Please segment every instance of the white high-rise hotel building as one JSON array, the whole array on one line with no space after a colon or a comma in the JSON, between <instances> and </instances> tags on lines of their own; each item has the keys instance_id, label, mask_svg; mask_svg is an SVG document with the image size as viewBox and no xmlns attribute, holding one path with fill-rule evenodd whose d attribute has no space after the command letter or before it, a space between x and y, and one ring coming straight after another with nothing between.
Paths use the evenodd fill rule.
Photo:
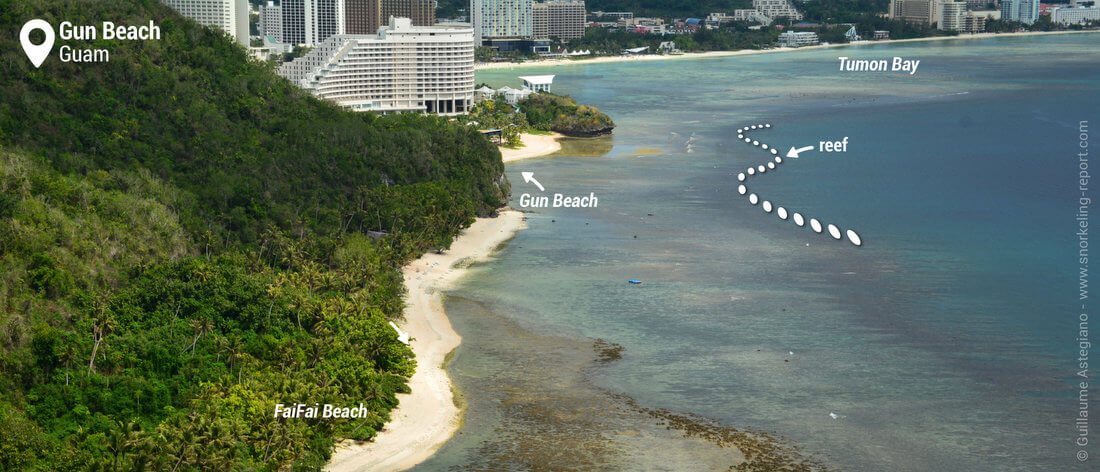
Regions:
<instances>
[{"instance_id":1,"label":"white high-rise hotel building","mask_svg":"<svg viewBox=\"0 0 1100 472\"><path fill-rule=\"evenodd\" d=\"M290 44L300 44L308 46L313 46L322 42L333 35L344 34L346 25L345 10L345 2L341 0L282 0L280 6L283 17L282 27L283 41Z\"/></svg>"},{"instance_id":2,"label":"white high-rise hotel building","mask_svg":"<svg viewBox=\"0 0 1100 472\"><path fill-rule=\"evenodd\" d=\"M165 4L174 9L182 15L204 25L220 29L226 32L237 42L245 46L249 46L249 13L247 0L160 0Z\"/></svg>"},{"instance_id":3,"label":"white high-rise hotel building","mask_svg":"<svg viewBox=\"0 0 1100 472\"><path fill-rule=\"evenodd\" d=\"M376 35L335 35L327 39L306 55L280 67L277 73L320 97L356 111L399 112L426 112L452 115L468 112L473 103L474 87L474 33L470 27L438 26L413 26L409 18L391 18L388 26L383 26Z\"/></svg>"},{"instance_id":4,"label":"white high-rise hotel building","mask_svg":"<svg viewBox=\"0 0 1100 472\"><path fill-rule=\"evenodd\" d=\"M1027 24L1033 24L1039 17L1039 8L1040 0L1002 0L1001 5L1001 19L1007 21L1018 21Z\"/></svg>"},{"instance_id":5,"label":"white high-rise hotel building","mask_svg":"<svg viewBox=\"0 0 1100 472\"><path fill-rule=\"evenodd\" d=\"M273 38L276 42L283 43L283 35L282 31L283 17L281 6L275 4L274 0L268 0L265 5L260 7L259 20L259 29L262 36L268 36Z\"/></svg>"},{"instance_id":6,"label":"white high-rise hotel building","mask_svg":"<svg viewBox=\"0 0 1100 472\"><path fill-rule=\"evenodd\" d=\"M483 39L508 38L531 38L533 34L533 0L471 0L470 16L475 38L479 45Z\"/></svg>"}]
</instances>

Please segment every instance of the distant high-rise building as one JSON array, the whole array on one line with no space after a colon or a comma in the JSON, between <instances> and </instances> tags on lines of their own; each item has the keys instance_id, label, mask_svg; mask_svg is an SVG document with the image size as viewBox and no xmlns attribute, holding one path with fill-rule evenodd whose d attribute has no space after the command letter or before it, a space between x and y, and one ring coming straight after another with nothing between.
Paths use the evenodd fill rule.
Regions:
<instances>
[{"instance_id":1,"label":"distant high-rise building","mask_svg":"<svg viewBox=\"0 0 1100 472\"><path fill-rule=\"evenodd\" d=\"M584 1L560 0L552 0L533 4L533 38L545 39L555 37L564 40L580 38L584 36L586 22Z\"/></svg>"},{"instance_id":2,"label":"distant high-rise building","mask_svg":"<svg viewBox=\"0 0 1100 472\"><path fill-rule=\"evenodd\" d=\"M332 35L345 34L345 4L344 0L311 0L314 4L314 12L316 16L315 28L315 35L311 44L319 44Z\"/></svg>"},{"instance_id":3,"label":"distant high-rise building","mask_svg":"<svg viewBox=\"0 0 1100 472\"><path fill-rule=\"evenodd\" d=\"M282 26L284 42L292 44L303 44L307 46L313 46L323 41L332 35L345 33L345 0L282 0L281 7L283 18Z\"/></svg>"},{"instance_id":4,"label":"distant high-rise building","mask_svg":"<svg viewBox=\"0 0 1100 472\"><path fill-rule=\"evenodd\" d=\"M375 34L382 23L381 0L345 0L346 32L348 34L360 35L367 34Z\"/></svg>"},{"instance_id":5,"label":"distant high-rise building","mask_svg":"<svg viewBox=\"0 0 1100 472\"><path fill-rule=\"evenodd\" d=\"M318 96L355 111L398 112L425 112L451 115L469 112L474 96L474 38L472 28L464 26L414 26L408 18L391 18L388 25L381 28L376 35L333 35L304 56L284 64L278 70L279 74Z\"/></svg>"},{"instance_id":6,"label":"distant high-rise building","mask_svg":"<svg viewBox=\"0 0 1100 472\"><path fill-rule=\"evenodd\" d=\"M312 2L308 0L282 0L280 5L283 18L283 42L291 44L307 44L307 39L313 36L314 27L313 23L314 19Z\"/></svg>"},{"instance_id":7,"label":"distant high-rise building","mask_svg":"<svg viewBox=\"0 0 1100 472\"><path fill-rule=\"evenodd\" d=\"M275 2L269 0L266 4L260 7L259 22L259 29L262 36L273 38L276 42L283 43L282 25L283 19L281 6L275 4Z\"/></svg>"},{"instance_id":8,"label":"distant high-rise building","mask_svg":"<svg viewBox=\"0 0 1100 472\"><path fill-rule=\"evenodd\" d=\"M480 44L486 40L519 38L528 39L533 36L533 0L471 0L470 15L476 41Z\"/></svg>"},{"instance_id":9,"label":"distant high-rise building","mask_svg":"<svg viewBox=\"0 0 1100 472\"><path fill-rule=\"evenodd\" d=\"M889 18L894 19L900 19L908 22L930 24L937 21L937 9L935 0L891 0L889 8Z\"/></svg>"},{"instance_id":10,"label":"distant high-rise building","mask_svg":"<svg viewBox=\"0 0 1100 472\"><path fill-rule=\"evenodd\" d=\"M405 18L410 18L412 26L431 26L435 25L436 21L435 13L436 9L436 0L381 0L381 7L382 19L384 23L388 23L390 17Z\"/></svg>"},{"instance_id":11,"label":"distant high-rise building","mask_svg":"<svg viewBox=\"0 0 1100 472\"><path fill-rule=\"evenodd\" d=\"M184 16L204 25L213 27L223 30L237 42L245 46L249 46L249 17L247 0L160 0L165 4L171 7Z\"/></svg>"},{"instance_id":12,"label":"distant high-rise building","mask_svg":"<svg viewBox=\"0 0 1100 472\"><path fill-rule=\"evenodd\" d=\"M1001 19L1005 21L1016 21L1028 24L1032 24L1039 18L1039 0L1002 0L1001 5Z\"/></svg>"},{"instance_id":13,"label":"distant high-rise building","mask_svg":"<svg viewBox=\"0 0 1100 472\"><path fill-rule=\"evenodd\" d=\"M413 26L431 26L435 25L436 0L345 0L346 34L375 34L381 26L387 24L390 17L409 18Z\"/></svg>"},{"instance_id":14,"label":"distant high-rise building","mask_svg":"<svg viewBox=\"0 0 1100 472\"><path fill-rule=\"evenodd\" d=\"M965 29L965 21L967 9L967 3L959 1L946 1L937 3L938 14L937 15L937 25L938 29L948 31L960 31Z\"/></svg>"}]
</instances>

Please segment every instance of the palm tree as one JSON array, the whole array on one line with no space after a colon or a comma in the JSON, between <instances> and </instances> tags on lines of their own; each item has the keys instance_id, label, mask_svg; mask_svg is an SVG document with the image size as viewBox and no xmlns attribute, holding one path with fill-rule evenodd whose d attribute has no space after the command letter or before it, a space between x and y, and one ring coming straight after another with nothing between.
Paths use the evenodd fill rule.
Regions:
<instances>
[{"instance_id":1,"label":"palm tree","mask_svg":"<svg viewBox=\"0 0 1100 472\"><path fill-rule=\"evenodd\" d=\"M111 313L108 308L105 296L99 296L93 303L93 348L89 363L88 372L91 373L95 371L95 359L100 346L107 335L114 331L116 324Z\"/></svg>"},{"instance_id":2,"label":"palm tree","mask_svg":"<svg viewBox=\"0 0 1100 472\"><path fill-rule=\"evenodd\" d=\"M186 352L187 350L191 350L191 357L193 359L195 347L199 339L204 335L213 331L213 321L208 317L204 316L201 318L191 321L191 325L194 331L194 336L191 344L183 349L181 352Z\"/></svg>"}]
</instances>

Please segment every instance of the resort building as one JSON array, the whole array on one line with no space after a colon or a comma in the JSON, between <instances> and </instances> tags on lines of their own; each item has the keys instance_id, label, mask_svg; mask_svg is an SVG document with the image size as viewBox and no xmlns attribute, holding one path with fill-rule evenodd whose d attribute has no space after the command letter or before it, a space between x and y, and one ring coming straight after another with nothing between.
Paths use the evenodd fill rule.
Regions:
<instances>
[{"instance_id":1,"label":"resort building","mask_svg":"<svg viewBox=\"0 0 1100 472\"><path fill-rule=\"evenodd\" d=\"M888 17L892 19L899 19L910 22L917 23L931 24L936 21L937 8L936 10L935 0L890 0Z\"/></svg>"},{"instance_id":2,"label":"resort building","mask_svg":"<svg viewBox=\"0 0 1100 472\"><path fill-rule=\"evenodd\" d=\"M336 35L327 39L306 55L280 67L277 73L318 96L355 111L398 112L424 112L450 115L466 113L472 105L474 94L474 36L472 28L453 26L413 26L409 18L391 18L388 25L381 28L376 35Z\"/></svg>"},{"instance_id":3,"label":"resort building","mask_svg":"<svg viewBox=\"0 0 1100 472\"><path fill-rule=\"evenodd\" d=\"M375 34L382 25L381 0L345 0L345 33L351 35L358 35Z\"/></svg>"},{"instance_id":4,"label":"resort building","mask_svg":"<svg viewBox=\"0 0 1100 472\"><path fill-rule=\"evenodd\" d=\"M1065 25L1079 25L1091 21L1100 21L1100 7L1057 7L1052 10L1051 17L1052 22Z\"/></svg>"},{"instance_id":5,"label":"resort building","mask_svg":"<svg viewBox=\"0 0 1100 472\"><path fill-rule=\"evenodd\" d=\"M960 31L967 33L980 33L985 32L987 17L972 14L972 12L968 12L966 16L963 19L963 27Z\"/></svg>"},{"instance_id":6,"label":"resort building","mask_svg":"<svg viewBox=\"0 0 1100 472\"><path fill-rule=\"evenodd\" d=\"M259 29L262 36L270 38L277 42L283 42L282 25L283 19L281 6L276 5L274 1L269 0L259 10Z\"/></svg>"},{"instance_id":7,"label":"resort building","mask_svg":"<svg viewBox=\"0 0 1100 472\"><path fill-rule=\"evenodd\" d=\"M533 36L533 0L471 0L470 14L475 40L478 45L497 40L530 40Z\"/></svg>"},{"instance_id":8,"label":"resort building","mask_svg":"<svg viewBox=\"0 0 1100 472\"><path fill-rule=\"evenodd\" d=\"M585 1L551 0L533 4L533 37L540 39L555 37L563 41L584 37L586 23Z\"/></svg>"},{"instance_id":9,"label":"resort building","mask_svg":"<svg viewBox=\"0 0 1100 472\"><path fill-rule=\"evenodd\" d=\"M409 18L414 26L434 26L436 23L436 0L381 0L381 16L383 24L388 23L390 17Z\"/></svg>"},{"instance_id":10,"label":"resort building","mask_svg":"<svg viewBox=\"0 0 1100 472\"><path fill-rule=\"evenodd\" d=\"M593 17L598 18L605 17L619 19L632 19L634 16L633 12L614 12L596 11L591 12Z\"/></svg>"},{"instance_id":11,"label":"resort building","mask_svg":"<svg viewBox=\"0 0 1100 472\"><path fill-rule=\"evenodd\" d=\"M182 15L195 21L200 24L216 28L224 31L238 43L246 47L250 45L249 36L249 9L247 0L160 0L165 4L172 8Z\"/></svg>"},{"instance_id":12,"label":"resort building","mask_svg":"<svg viewBox=\"0 0 1100 472\"><path fill-rule=\"evenodd\" d=\"M959 1L947 1L937 3L937 28L941 30L950 31L962 31L965 27L965 21L967 10L967 3Z\"/></svg>"},{"instance_id":13,"label":"resort building","mask_svg":"<svg viewBox=\"0 0 1100 472\"><path fill-rule=\"evenodd\" d=\"M1029 25L1034 23L1039 17L1039 0L1002 0L1001 5L1001 16L1003 20L1010 21L1018 21Z\"/></svg>"},{"instance_id":14,"label":"resort building","mask_svg":"<svg viewBox=\"0 0 1100 472\"><path fill-rule=\"evenodd\" d=\"M782 47L799 47L819 44L820 42L818 35L813 32L802 32L786 31L788 32L781 33L778 38L778 45Z\"/></svg>"},{"instance_id":15,"label":"resort building","mask_svg":"<svg viewBox=\"0 0 1100 472\"><path fill-rule=\"evenodd\" d=\"M280 5L283 16L282 30L283 34L283 41L290 44L299 44L309 46L317 45L333 35L345 33L345 0L282 0Z\"/></svg>"},{"instance_id":16,"label":"resort building","mask_svg":"<svg viewBox=\"0 0 1100 472\"><path fill-rule=\"evenodd\" d=\"M753 22L766 25L770 25L772 20L755 9L735 9L732 15L728 15L725 13L710 13L706 19L706 24L716 26L726 23L736 21Z\"/></svg>"},{"instance_id":17,"label":"resort building","mask_svg":"<svg viewBox=\"0 0 1100 472\"><path fill-rule=\"evenodd\" d=\"M343 0L345 4L345 34L376 34L383 24L388 24L389 17L409 18L414 26L432 26L436 24L436 0Z\"/></svg>"},{"instance_id":18,"label":"resort building","mask_svg":"<svg viewBox=\"0 0 1100 472\"><path fill-rule=\"evenodd\" d=\"M803 14L799 12L789 0L753 0L752 4L756 11L772 20L783 17L793 20L803 20Z\"/></svg>"}]
</instances>

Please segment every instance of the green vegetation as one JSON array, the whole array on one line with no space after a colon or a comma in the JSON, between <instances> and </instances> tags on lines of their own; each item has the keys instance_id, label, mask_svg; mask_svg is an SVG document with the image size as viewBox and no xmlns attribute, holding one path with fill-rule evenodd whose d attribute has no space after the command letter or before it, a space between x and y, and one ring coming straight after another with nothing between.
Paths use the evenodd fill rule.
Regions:
<instances>
[{"instance_id":1,"label":"green vegetation","mask_svg":"<svg viewBox=\"0 0 1100 472\"><path fill-rule=\"evenodd\" d=\"M518 103L520 110L526 117L527 122L535 129L555 131L567 136L582 137L595 136L610 133L615 126L612 119L593 106L578 105L576 101L570 97L546 93L535 93Z\"/></svg>"},{"instance_id":2,"label":"green vegetation","mask_svg":"<svg viewBox=\"0 0 1100 472\"><path fill-rule=\"evenodd\" d=\"M436 7L436 17L440 19L451 19L466 16L469 8L470 0L438 0Z\"/></svg>"},{"instance_id":3,"label":"green vegetation","mask_svg":"<svg viewBox=\"0 0 1100 472\"><path fill-rule=\"evenodd\" d=\"M95 46L111 49L108 64L67 64L52 56L37 70L23 56L15 34L0 38L5 67L0 73L0 377L0 470L319 470L340 438L370 439L385 422L416 362L386 322L401 316L403 288L399 267L422 252L447 248L460 229L503 204L509 191L495 147L471 127L428 116L354 114L317 100L272 73L270 65L253 62L221 33L182 18L156 0L104 0L93 2L0 0L0 24L14 32L29 18L97 25L104 20L138 25L153 19L163 30L160 41L99 41ZM361 419L274 419L275 403L368 405L372 416ZM59 40L77 49L93 45Z\"/></svg>"},{"instance_id":4,"label":"green vegetation","mask_svg":"<svg viewBox=\"0 0 1100 472\"><path fill-rule=\"evenodd\" d=\"M704 18L711 12L725 12L732 13L733 9L752 8L751 0L591 0L586 2L587 11L625 11L634 12L635 16L646 17L683 18L690 17Z\"/></svg>"},{"instance_id":5,"label":"green vegetation","mask_svg":"<svg viewBox=\"0 0 1100 472\"><path fill-rule=\"evenodd\" d=\"M478 103L472 108L466 119L472 122L476 122L479 129L501 129L501 139L504 147L515 148L522 144L520 134L530 128L525 115L511 105L505 102L503 98L498 97L494 100L485 100Z\"/></svg>"},{"instance_id":6,"label":"green vegetation","mask_svg":"<svg viewBox=\"0 0 1100 472\"><path fill-rule=\"evenodd\" d=\"M751 49L760 49L774 46L779 33L777 28L763 28L759 30L749 30L747 24L732 24L716 30L701 29L691 34L666 36L655 34L642 34L625 31L612 31L601 28L593 28L587 29L584 37L570 41L568 45L568 50L589 50L598 55L619 55L626 49L648 46L650 54L656 52L661 42L673 41L680 50L687 52Z\"/></svg>"},{"instance_id":7,"label":"green vegetation","mask_svg":"<svg viewBox=\"0 0 1100 472\"><path fill-rule=\"evenodd\" d=\"M469 120L476 121L480 129L501 129L504 146L513 147L520 145L520 132L541 132L554 131L567 136L580 137L588 137L611 133L615 125L609 117L594 107L579 105L571 97L547 93L534 93L514 106L509 104L499 97L494 100L486 100L477 104L468 116Z\"/></svg>"}]
</instances>

